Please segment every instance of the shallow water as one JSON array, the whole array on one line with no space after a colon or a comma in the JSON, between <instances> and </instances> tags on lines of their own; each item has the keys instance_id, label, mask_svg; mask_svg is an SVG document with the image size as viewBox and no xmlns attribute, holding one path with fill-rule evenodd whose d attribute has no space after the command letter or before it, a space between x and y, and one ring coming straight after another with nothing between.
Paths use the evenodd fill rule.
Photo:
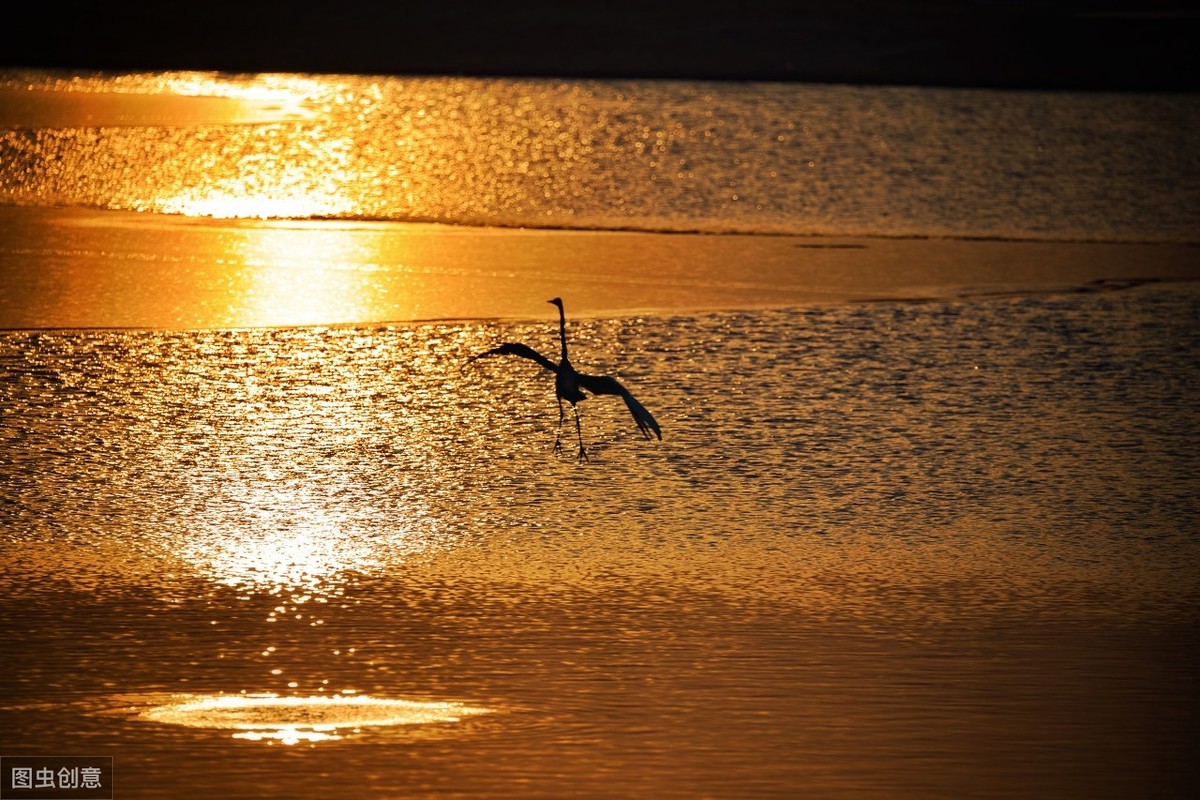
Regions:
<instances>
[{"instance_id":1,"label":"shallow water","mask_svg":"<svg viewBox=\"0 0 1200 800\"><path fill-rule=\"evenodd\" d=\"M1196 795L1197 674L1200 295L1192 253L1198 204L1194 97L666 82L581 82L170 73L126 75L10 71L0 74L0 285L0 473L0 754L112 755L119 796L326 797L1190 797ZM552 454L558 416L548 377L530 362L465 359L508 339L554 352L550 295L566 297L576 366L619 375L662 423L664 441L643 442L618 399L585 402L582 432L592 461L576 463L569 419L564 457ZM649 236L643 230L868 235L852 241L770 236ZM469 225L607 229L603 234L498 231ZM1063 244L1064 239L1139 241L1146 245Z\"/></svg>"},{"instance_id":2,"label":"shallow water","mask_svg":"<svg viewBox=\"0 0 1200 800\"><path fill-rule=\"evenodd\" d=\"M506 226L843 235L900 235L1195 242L1200 205L1200 152L1191 133L1200 123L1200 103L1194 95L984 91L919 88L677 81L590 81L294 75L225 75L205 73L85 74L13 69L0 73L0 204L30 206L71 206L218 217L378 219Z\"/></svg>"},{"instance_id":3,"label":"shallow water","mask_svg":"<svg viewBox=\"0 0 1200 800\"><path fill-rule=\"evenodd\" d=\"M664 441L644 442L614 397L582 404L589 464L551 454L557 416L551 385L535 364L498 359L463 366L468 355L512 339L554 352L552 320L199 331L0 332L0 627L6 638L0 688L4 753L113 754L120 797L176 796L193 786L228 796L493 797L497 796L1186 797L1200 784L1188 744L1197 732L1197 485L1200 463L1200 290L1185 284L990 299L814 305L794 309L572 320L572 357L578 368L617 373L662 423ZM454 703L489 713L331 727L327 700L281 714L271 703L241 729L211 712L180 726L160 709L240 693Z\"/></svg>"}]
</instances>

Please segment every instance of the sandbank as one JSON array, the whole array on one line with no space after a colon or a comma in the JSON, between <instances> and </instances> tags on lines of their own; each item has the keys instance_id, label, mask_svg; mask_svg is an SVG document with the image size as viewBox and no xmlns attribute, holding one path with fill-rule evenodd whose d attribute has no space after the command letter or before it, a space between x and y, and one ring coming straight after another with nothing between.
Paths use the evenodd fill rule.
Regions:
<instances>
[{"instance_id":1,"label":"sandbank","mask_svg":"<svg viewBox=\"0 0 1200 800\"><path fill-rule=\"evenodd\" d=\"M120 328L195 329L273 326L399 323L434 320L539 318L549 297L563 296L574 316L614 316L870 302L971 301L1016 294L1124 289L1148 282L1200 280L1200 248L1184 244L1009 241L950 239L681 234L488 228L391 222L219 220L97 210L0 207L0 329Z\"/></svg>"}]
</instances>

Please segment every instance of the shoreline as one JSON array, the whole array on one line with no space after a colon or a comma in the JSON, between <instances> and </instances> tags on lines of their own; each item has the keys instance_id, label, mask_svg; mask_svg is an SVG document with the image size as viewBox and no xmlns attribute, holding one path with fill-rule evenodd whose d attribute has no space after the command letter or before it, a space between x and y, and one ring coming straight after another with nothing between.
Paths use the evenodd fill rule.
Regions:
<instances>
[{"instance_id":1,"label":"shoreline","mask_svg":"<svg viewBox=\"0 0 1200 800\"><path fill-rule=\"evenodd\" d=\"M1200 285L1200 278L1098 279L1080 284L1060 284L978 287L946 287L943 293L882 295L797 303L744 306L711 305L590 310L585 308L570 314L573 320L614 320L647 317L682 317L715 314L747 314L839 305L919 305L962 302L966 303L1061 295L1076 295L1131 291L1151 287ZM413 328L436 325L515 324L536 324L545 322L535 305L531 311L495 316L467 316L425 317L326 322L316 321L306 322L205 326L135 325L59 325L40 327L0 325L0 334L40 334L104 332L133 333L152 332L227 332L267 330Z\"/></svg>"},{"instance_id":2,"label":"shoreline","mask_svg":"<svg viewBox=\"0 0 1200 800\"><path fill-rule=\"evenodd\" d=\"M311 220L227 220L82 209L0 206L0 283L6 290L0 301L0 330L127 329L200 329L407 324L464 321L537 319L546 297L563 296L575 317L738 311L858 302L978 301L1011 295L1125 289L1152 283L1200 281L1196 244L895 237L676 233L473 227L426 223Z\"/></svg>"},{"instance_id":3,"label":"shoreline","mask_svg":"<svg viewBox=\"0 0 1200 800\"><path fill-rule=\"evenodd\" d=\"M853 242L880 240L1014 243L1021 244L1065 244L1200 247L1200 238L1174 239L1091 237L1083 235L1074 236L937 233L797 231L741 228L716 229L653 227L606 227L599 225L580 225L556 224L527 225L516 223L453 221L430 218L395 218L383 216L353 216L319 215L299 217L232 217L191 215L179 212L144 211L78 206L58 206L56 210L115 215L134 215L149 225L151 217L183 221L200 226L231 227L254 225L284 229L312 224L348 228L391 225L442 231L495 232L638 235L669 236L786 238L796 240L823 240L809 246L816 248L862 248L866 245ZM48 208L41 206L16 206L0 206L0 215L3 208ZM849 243L828 243L830 240L854 240Z\"/></svg>"}]
</instances>

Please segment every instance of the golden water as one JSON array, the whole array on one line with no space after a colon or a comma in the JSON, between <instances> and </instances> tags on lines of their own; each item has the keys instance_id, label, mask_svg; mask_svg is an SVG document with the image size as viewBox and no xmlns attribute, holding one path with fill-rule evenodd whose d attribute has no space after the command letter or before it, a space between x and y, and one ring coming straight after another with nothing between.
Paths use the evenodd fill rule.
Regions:
<instances>
[{"instance_id":1,"label":"golden water","mask_svg":"<svg viewBox=\"0 0 1200 800\"><path fill-rule=\"evenodd\" d=\"M644 442L618 401L587 400L583 428L593 463L551 455L556 415L551 386L535 364L464 359L504 339L553 351L553 321L211 331L10 332L0 335L3 403L3 710L6 752L111 752L125 797L175 795L199 780L208 792L249 797L353 792L358 796L769 796L799 793L845 797L1015 796L1126 797L1151 789L1174 797L1196 777L1183 744L1195 730L1196 519L1196 369L1196 292L1176 287L965 302L846 305L782 311L585 320L570 325L576 364L619 374L663 424L664 441ZM328 705L333 698L361 698L366 705Z\"/></svg>"},{"instance_id":2,"label":"golden water","mask_svg":"<svg viewBox=\"0 0 1200 800\"><path fill-rule=\"evenodd\" d=\"M1193 241L1200 202L1194 129L1200 122L1200 100L1187 95L1002 92L936 89L651 81L578 81L179 73L119 75L0 71L0 203L28 206L79 206L212 217L381 219L515 227L773 233Z\"/></svg>"},{"instance_id":3,"label":"golden water","mask_svg":"<svg viewBox=\"0 0 1200 800\"><path fill-rule=\"evenodd\" d=\"M864 798L1189 797L1196 794L1198 563L1196 474L1200 474L1200 291L1189 238L1195 210L1193 99L795 87L189 75L66 76L17 73L0 81L0 755L112 755L119 797L807 797ZM644 441L616 398L590 398L581 408L590 464L552 454L558 411L547 375L529 361L467 358L507 340L555 353L554 295L566 298L574 364L624 381L663 425L663 441ZM1152 239L1141 245L644 234L644 229ZM471 228L470 223L614 228L601 234Z\"/></svg>"}]
</instances>

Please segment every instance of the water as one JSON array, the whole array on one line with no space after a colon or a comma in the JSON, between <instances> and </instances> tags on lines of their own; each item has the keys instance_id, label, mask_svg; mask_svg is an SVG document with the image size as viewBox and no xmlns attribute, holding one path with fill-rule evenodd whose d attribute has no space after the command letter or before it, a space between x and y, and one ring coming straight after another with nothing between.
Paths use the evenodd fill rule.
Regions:
<instances>
[{"instance_id":1,"label":"water","mask_svg":"<svg viewBox=\"0 0 1200 800\"><path fill-rule=\"evenodd\" d=\"M205 769L204 786L234 796L320 795L350 782L362 796L774 795L801 789L829 797L1016 796L1035 786L1053 796L1176 796L1196 778L1182 745L1195 732L1197 388L1199 292L1146 288L1126 292L925 305L877 304L762 313L592 321L571 327L580 364L616 365L664 426L664 442L643 443L619 404L585 403L591 466L550 457L556 414L548 383L536 367L484 362L464 375L458 366L484 344L506 337L547 344L551 325L466 323L405 327L183 332L18 332L3 334L4 548L3 607L7 747L114 753L126 796L158 796L185 764ZM227 732L174 728L135 717L173 692L325 696L343 691L491 708L460 730L367 729L316 745L310 758L247 755Z\"/></svg>"},{"instance_id":2,"label":"water","mask_svg":"<svg viewBox=\"0 0 1200 800\"><path fill-rule=\"evenodd\" d=\"M0 176L0 202L24 205L71 205L225 217L362 218L486 225L650 230L1194 241L1200 210L1200 154L1190 133L1200 122L1200 101L1193 95L1035 93L805 85L290 76L229 76L185 73L97 76L11 71L0 75Z\"/></svg>"},{"instance_id":3,"label":"water","mask_svg":"<svg viewBox=\"0 0 1200 800\"><path fill-rule=\"evenodd\" d=\"M1199 596L1196 475L1200 474L1200 288L1188 259L1196 212L1194 98L698 84L9 73L0 95L0 274L7 288L0 345L0 753L113 756L119 796L327 797L1189 797L1195 794ZM659 419L663 441L643 441L618 398L593 398L580 405L590 464L551 454L558 417L550 377L530 361L466 359L505 340L555 352L552 295L567 297L573 364L619 377ZM867 235L867 240L637 234L636 230ZM478 230L477 224L618 230L609 234ZM898 234L967 237L953 242L890 241ZM1075 239L1149 241L1141 246L1062 244ZM212 221L183 215L275 217ZM14 95L26 83L57 91Z\"/></svg>"}]
</instances>

